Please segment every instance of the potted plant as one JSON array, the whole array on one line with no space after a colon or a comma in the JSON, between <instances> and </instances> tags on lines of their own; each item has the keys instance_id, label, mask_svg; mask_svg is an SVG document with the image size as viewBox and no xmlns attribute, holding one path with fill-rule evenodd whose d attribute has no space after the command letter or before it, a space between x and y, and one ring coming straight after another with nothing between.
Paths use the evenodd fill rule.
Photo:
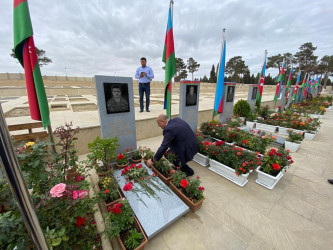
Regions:
<instances>
[{"instance_id":1,"label":"potted plant","mask_svg":"<svg viewBox=\"0 0 333 250\"><path fill-rule=\"evenodd\" d=\"M186 177L186 174L179 170L179 167L177 167L177 170L173 170L172 173L172 180L170 183L170 187L177 196L189 207L192 212L196 212L201 207L204 200L205 199L203 195L204 187L200 186L201 182L199 176L196 178L191 179Z\"/></svg>"},{"instance_id":2,"label":"potted plant","mask_svg":"<svg viewBox=\"0 0 333 250\"><path fill-rule=\"evenodd\" d=\"M305 131L304 138L308 140L313 140L318 132L320 127L321 122L320 122L318 118L312 119L313 118L309 118L309 121Z\"/></svg>"},{"instance_id":3,"label":"potted plant","mask_svg":"<svg viewBox=\"0 0 333 250\"><path fill-rule=\"evenodd\" d=\"M288 137L285 142L285 149L290 151L291 152L297 152L301 145L301 143L303 139L303 133L301 132L297 133L295 132L291 129L289 129L288 132Z\"/></svg>"},{"instance_id":4,"label":"potted plant","mask_svg":"<svg viewBox=\"0 0 333 250\"><path fill-rule=\"evenodd\" d=\"M273 189L277 183L283 176L282 170L286 169L289 165L293 163L292 157L290 156L288 151L281 147L277 150L273 148L265 153L264 157L263 157L261 166L257 167L256 171L258 179L257 177L256 183L257 183L269 189Z\"/></svg>"},{"instance_id":5,"label":"potted plant","mask_svg":"<svg viewBox=\"0 0 333 250\"><path fill-rule=\"evenodd\" d=\"M122 249L143 249L148 240L142 228L127 200L124 199L108 207L109 212L106 221L106 227L104 232L108 236L112 238L116 237L117 240Z\"/></svg>"},{"instance_id":6,"label":"potted plant","mask_svg":"<svg viewBox=\"0 0 333 250\"><path fill-rule=\"evenodd\" d=\"M251 108L247 101L246 101L242 99L238 101L237 102L234 106L233 111L234 115L238 117L242 120L243 124L245 122L245 118L248 117L251 111Z\"/></svg>"},{"instance_id":7,"label":"potted plant","mask_svg":"<svg viewBox=\"0 0 333 250\"><path fill-rule=\"evenodd\" d=\"M122 169L129 165L129 161L128 158L127 153L119 153L117 157L117 160L116 165L118 169Z\"/></svg>"},{"instance_id":8,"label":"potted plant","mask_svg":"<svg viewBox=\"0 0 333 250\"><path fill-rule=\"evenodd\" d=\"M155 153L149 148L148 148L144 146L143 150L144 152L144 157L143 157L145 165L147 165L147 161L150 159L152 159Z\"/></svg>"},{"instance_id":9,"label":"potted plant","mask_svg":"<svg viewBox=\"0 0 333 250\"><path fill-rule=\"evenodd\" d=\"M111 205L113 203L119 201L122 196L121 195L119 191L119 187L116 180L115 179L112 174L112 176L106 177L101 178L98 183L99 190L98 194L99 196L104 202L105 207L107 207Z\"/></svg>"},{"instance_id":10,"label":"potted plant","mask_svg":"<svg viewBox=\"0 0 333 250\"><path fill-rule=\"evenodd\" d=\"M111 160L115 157L115 152L118 146L119 146L118 142L118 138L116 136L114 139L106 138L103 139L99 137L97 137L94 141L88 144L88 147L90 152L87 156L89 162L95 169L99 177L111 174L112 170Z\"/></svg>"},{"instance_id":11,"label":"potted plant","mask_svg":"<svg viewBox=\"0 0 333 250\"><path fill-rule=\"evenodd\" d=\"M142 160L143 150L141 146L138 147L140 148L136 150L131 152L131 162L135 164L140 163Z\"/></svg>"},{"instance_id":12,"label":"potted plant","mask_svg":"<svg viewBox=\"0 0 333 250\"><path fill-rule=\"evenodd\" d=\"M160 160L155 162L154 166L151 166L152 171L168 186L172 178L170 173L172 169L172 168L169 161L163 157Z\"/></svg>"}]
</instances>

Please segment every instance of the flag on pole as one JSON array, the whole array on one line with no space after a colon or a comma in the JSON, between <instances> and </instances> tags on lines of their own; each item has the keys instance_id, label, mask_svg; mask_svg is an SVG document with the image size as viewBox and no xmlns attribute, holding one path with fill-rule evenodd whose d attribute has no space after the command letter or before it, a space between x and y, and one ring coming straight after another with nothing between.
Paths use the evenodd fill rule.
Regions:
<instances>
[{"instance_id":1,"label":"flag on pole","mask_svg":"<svg viewBox=\"0 0 333 250\"><path fill-rule=\"evenodd\" d=\"M283 77L285 65L285 59L283 62L283 65L280 71L279 77L278 79L278 83L276 89L275 95L274 97L274 101L278 101L277 100L280 96L283 80Z\"/></svg>"},{"instance_id":2,"label":"flag on pole","mask_svg":"<svg viewBox=\"0 0 333 250\"><path fill-rule=\"evenodd\" d=\"M293 100L296 100L296 97L299 86L301 74L301 71L299 71L298 77L296 83L295 88L293 92L293 97L292 95Z\"/></svg>"},{"instance_id":3,"label":"flag on pole","mask_svg":"<svg viewBox=\"0 0 333 250\"><path fill-rule=\"evenodd\" d=\"M171 1L170 4L169 10L167 27L163 55L162 61L165 63L165 84L164 91L165 89L164 100L164 109L166 109L166 114L169 118L170 120L171 116L171 97L172 79L173 77L176 73L176 63L175 56L174 41L173 34L172 13L173 1Z\"/></svg>"},{"instance_id":4,"label":"flag on pole","mask_svg":"<svg viewBox=\"0 0 333 250\"><path fill-rule=\"evenodd\" d=\"M287 83L287 87L286 98L288 98L289 90L291 86L291 82L293 71L293 67L292 67L289 75Z\"/></svg>"},{"instance_id":5,"label":"flag on pole","mask_svg":"<svg viewBox=\"0 0 333 250\"><path fill-rule=\"evenodd\" d=\"M257 92L256 101L256 105L259 109L260 108L262 97L264 84L265 74L266 67L267 61L267 50L265 50L265 57L264 61L260 75L259 82L259 91Z\"/></svg>"},{"instance_id":6,"label":"flag on pole","mask_svg":"<svg viewBox=\"0 0 333 250\"><path fill-rule=\"evenodd\" d=\"M223 29L223 35L221 52L220 59L219 72L217 78L217 83L215 97L214 106L214 110L213 117L218 114L223 112L223 107L224 97L223 99L224 93L223 95L224 89L224 84L225 64L226 48L225 29Z\"/></svg>"},{"instance_id":7,"label":"flag on pole","mask_svg":"<svg viewBox=\"0 0 333 250\"><path fill-rule=\"evenodd\" d=\"M308 92L308 88L309 84L312 80L310 77L310 73L308 76L308 78L304 89L302 98L306 97Z\"/></svg>"},{"instance_id":8,"label":"flag on pole","mask_svg":"<svg viewBox=\"0 0 333 250\"><path fill-rule=\"evenodd\" d=\"M48 104L43 82L39 66L37 59L37 55L33 38L33 31L29 11L27 0L14 0L13 22L14 30L14 52L17 58L24 69L25 73L26 83L31 119L42 121L44 128L50 125L49 112Z\"/></svg>"}]
</instances>

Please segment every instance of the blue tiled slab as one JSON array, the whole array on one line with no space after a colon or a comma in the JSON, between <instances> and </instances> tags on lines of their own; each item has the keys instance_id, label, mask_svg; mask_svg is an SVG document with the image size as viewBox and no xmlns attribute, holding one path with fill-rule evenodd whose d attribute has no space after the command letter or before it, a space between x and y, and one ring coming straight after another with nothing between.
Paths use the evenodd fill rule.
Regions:
<instances>
[{"instance_id":1,"label":"blue tiled slab","mask_svg":"<svg viewBox=\"0 0 333 250\"><path fill-rule=\"evenodd\" d=\"M155 189L156 194L161 198L157 199L147 196L141 192L136 192L131 191L123 192L126 198L129 202L134 212L141 224L149 240L151 238L159 232L188 212L189 210L188 206L173 193L171 189L164 184L158 177L154 177L158 180L159 186L166 188L170 190L170 194ZM118 181L118 183L121 188L127 183L125 179L121 174L122 170L118 170L114 172L114 175ZM141 164L147 168L149 174L152 175L153 173L145 164ZM140 184L132 182L134 187L141 188ZM138 199L137 194L143 201L143 202Z\"/></svg>"}]
</instances>

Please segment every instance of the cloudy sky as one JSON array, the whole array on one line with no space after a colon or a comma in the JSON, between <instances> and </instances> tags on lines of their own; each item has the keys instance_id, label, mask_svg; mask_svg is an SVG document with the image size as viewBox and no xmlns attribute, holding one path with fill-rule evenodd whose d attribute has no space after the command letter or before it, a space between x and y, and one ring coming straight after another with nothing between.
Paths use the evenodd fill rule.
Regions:
<instances>
[{"instance_id":1,"label":"cloudy sky","mask_svg":"<svg viewBox=\"0 0 333 250\"><path fill-rule=\"evenodd\" d=\"M96 74L123 76L134 76L140 57L145 56L148 64L153 68L156 80L164 80L163 62L161 62L166 28L169 0L69 0L29 0L29 6L34 32L34 39L37 47L46 51L46 55L54 61L41 69L43 75L65 75L65 67L68 76L92 76ZM199 78L209 74L212 64L217 64L220 53L223 27L226 28L227 49L226 60L236 56L242 56L252 73L257 74L260 70L263 62L264 50L268 49L268 56L289 52L294 54L304 42L312 42L317 48L314 54L320 57L333 54L333 24L332 19L333 5L331 0L321 0L313 1L305 0L281 1L243 0L174 0L173 28L176 56L186 60L191 56L201 65L199 71L193 75ZM13 44L13 0L0 0L0 72L23 72L22 68L10 55ZM277 70L271 70L275 75Z\"/></svg>"}]
</instances>

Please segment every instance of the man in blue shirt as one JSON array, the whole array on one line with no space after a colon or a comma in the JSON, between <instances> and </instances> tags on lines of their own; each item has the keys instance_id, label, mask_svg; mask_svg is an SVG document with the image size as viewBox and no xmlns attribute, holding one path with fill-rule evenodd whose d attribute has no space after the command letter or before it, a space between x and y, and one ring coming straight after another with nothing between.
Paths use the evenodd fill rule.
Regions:
<instances>
[{"instance_id":1,"label":"man in blue shirt","mask_svg":"<svg viewBox=\"0 0 333 250\"><path fill-rule=\"evenodd\" d=\"M150 96L150 83L154 77L154 74L152 68L146 65L146 59L147 58L143 57L140 59L141 63L141 67L139 67L136 71L135 78L140 80L139 81L139 86L140 106L140 112L143 112L144 107L143 104L143 95L145 92L146 98L146 112L150 112L149 108Z\"/></svg>"}]
</instances>

